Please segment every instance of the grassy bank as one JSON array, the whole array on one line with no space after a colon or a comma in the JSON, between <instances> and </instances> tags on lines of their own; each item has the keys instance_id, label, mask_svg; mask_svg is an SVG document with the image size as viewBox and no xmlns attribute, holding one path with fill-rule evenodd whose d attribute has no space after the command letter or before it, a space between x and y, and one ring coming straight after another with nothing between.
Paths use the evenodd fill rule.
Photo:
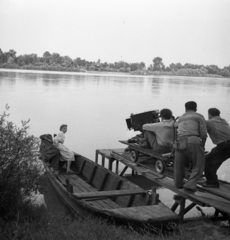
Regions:
<instances>
[{"instance_id":1,"label":"grassy bank","mask_svg":"<svg viewBox=\"0 0 230 240\"><path fill-rule=\"evenodd\" d=\"M47 210L39 208L35 212L42 214L30 221L8 223L1 227L0 239L18 239L25 240L29 239L34 240L40 240L44 239L55 240L64 240L62 239L70 240L74 239L87 240L120 240L124 239L129 240L148 240L152 239L161 240L185 240L224 239L229 239L230 235L228 230L206 220L200 220L192 223L188 223L178 227L178 229L173 232L162 234L161 233L157 235L146 230L142 230L142 232L135 231L130 227L117 226L113 224L110 224L103 220L91 217L83 220L81 219L74 219L69 215L62 213L52 217Z\"/></svg>"}]
</instances>

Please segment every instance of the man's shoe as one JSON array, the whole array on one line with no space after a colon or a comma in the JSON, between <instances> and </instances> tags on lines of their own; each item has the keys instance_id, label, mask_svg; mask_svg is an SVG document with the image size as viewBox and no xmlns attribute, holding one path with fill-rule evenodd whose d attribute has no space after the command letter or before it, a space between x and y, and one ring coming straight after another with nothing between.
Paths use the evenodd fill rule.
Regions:
<instances>
[{"instance_id":1,"label":"man's shoe","mask_svg":"<svg viewBox=\"0 0 230 240\"><path fill-rule=\"evenodd\" d=\"M201 185L203 186L201 187L208 188L219 188L219 185L217 184L210 184L205 183Z\"/></svg>"},{"instance_id":2,"label":"man's shoe","mask_svg":"<svg viewBox=\"0 0 230 240\"><path fill-rule=\"evenodd\" d=\"M202 185L206 183L207 179L204 177L203 177L198 181L199 182L197 183Z\"/></svg>"},{"instance_id":3,"label":"man's shoe","mask_svg":"<svg viewBox=\"0 0 230 240\"><path fill-rule=\"evenodd\" d=\"M184 186L184 190L189 193L193 193L197 190L195 189L193 189L185 187Z\"/></svg>"}]
</instances>

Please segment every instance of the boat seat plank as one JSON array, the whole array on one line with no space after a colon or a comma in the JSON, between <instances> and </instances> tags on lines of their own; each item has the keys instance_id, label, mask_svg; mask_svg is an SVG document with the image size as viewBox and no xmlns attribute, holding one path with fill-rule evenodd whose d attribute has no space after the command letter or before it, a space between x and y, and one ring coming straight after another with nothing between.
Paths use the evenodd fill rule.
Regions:
<instances>
[{"instance_id":1,"label":"boat seat plank","mask_svg":"<svg viewBox=\"0 0 230 240\"><path fill-rule=\"evenodd\" d=\"M78 178L73 178L69 180L76 186L76 190L74 186L74 193L80 193L94 191L98 191L91 186L83 181L82 179ZM96 207L100 209L110 209L119 208L120 206L114 203L109 199L102 199L104 200L97 199L99 200L94 200L90 202L91 206Z\"/></svg>"},{"instance_id":2,"label":"boat seat plank","mask_svg":"<svg viewBox=\"0 0 230 240\"><path fill-rule=\"evenodd\" d=\"M110 197L121 196L125 196L130 195L128 196L139 194L146 194L146 191L142 189L130 189L128 190L120 190L106 191L92 192L78 193L73 193L74 196L79 199L83 199L99 197Z\"/></svg>"},{"instance_id":3,"label":"boat seat plank","mask_svg":"<svg viewBox=\"0 0 230 240\"><path fill-rule=\"evenodd\" d=\"M88 191L92 191L88 188L86 188L80 184L76 181L73 182L73 179L70 178L70 175L68 175L68 177L70 181L71 184L73 184L73 191L79 193L85 192ZM105 204L102 200L97 200L99 201L95 201L91 203L91 207L92 206L96 208L101 210L102 209L113 209L113 207L109 206L107 205L109 204ZM65 184L65 179L66 181L67 176L63 175L59 175L58 178L62 183L63 184ZM94 191L96 190L90 186L93 190Z\"/></svg>"},{"instance_id":4,"label":"boat seat plank","mask_svg":"<svg viewBox=\"0 0 230 240\"><path fill-rule=\"evenodd\" d=\"M73 184L73 187L74 193L80 193L89 192L93 191L93 192L97 191L97 190L78 177L77 175L60 175L58 176L61 181L61 182L65 184L65 180L67 176L68 177L70 181L71 184ZM90 203L91 205L100 209L110 209L121 208L121 206L111 200L111 199L106 198L101 200L97 199L97 200L92 199L92 200Z\"/></svg>"},{"instance_id":5,"label":"boat seat plank","mask_svg":"<svg viewBox=\"0 0 230 240\"><path fill-rule=\"evenodd\" d=\"M96 207L100 209L110 209L119 208L120 206L114 203L109 199L104 199L100 200L100 199L95 200L97 199L92 199L91 203L90 201L91 206ZM80 185L80 186L76 187L77 189L74 188L74 189L74 193L81 193L87 191L87 189L86 189ZM76 190L78 189L78 187L82 190L81 191L75 191Z\"/></svg>"},{"instance_id":6,"label":"boat seat plank","mask_svg":"<svg viewBox=\"0 0 230 240\"><path fill-rule=\"evenodd\" d=\"M59 175L59 180L60 178L61 182L65 184L65 179L68 178L69 178L71 184L73 184L73 189L74 193L81 193L85 192L96 191L93 187L86 183L81 179L76 176L77 177L71 177L75 175ZM93 201L90 203L91 205L92 206L99 209L112 209L114 208L113 204L109 204L102 200L95 200L97 201ZM121 206L117 205L116 208L118 207L119 208Z\"/></svg>"},{"instance_id":7,"label":"boat seat plank","mask_svg":"<svg viewBox=\"0 0 230 240\"><path fill-rule=\"evenodd\" d=\"M97 192L98 194L97 190L96 190L85 182L77 176L76 175L72 175L70 181L72 182L73 178L75 181L75 185L77 180L78 183L80 183L86 187L88 186L87 190L81 192ZM121 199L119 199L119 203L116 203L110 199L103 199L103 202L107 202L105 203L108 204L110 208L114 209L115 208L119 208L123 207L122 203L120 204ZM125 195L121 194L123 195L119 195L119 197L125 197ZM101 197L108 197L106 196L98 196ZM76 191L77 194L80 191ZM103 191L98 192L101 194L102 192ZM128 196L131 196L129 193ZM128 200L124 201L127 202L127 201ZM96 198L98 197L97 195ZM113 190L112 192L114 192ZM87 199L89 199L88 197ZM145 194L145 191L144 192ZM127 198L127 195L126 196Z\"/></svg>"}]
</instances>

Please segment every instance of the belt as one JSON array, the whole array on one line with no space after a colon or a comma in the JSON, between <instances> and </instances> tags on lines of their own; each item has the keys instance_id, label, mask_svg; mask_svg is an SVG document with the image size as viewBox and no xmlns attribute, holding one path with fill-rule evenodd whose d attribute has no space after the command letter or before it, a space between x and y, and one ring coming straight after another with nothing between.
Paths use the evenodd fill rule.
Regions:
<instances>
[{"instance_id":1,"label":"belt","mask_svg":"<svg viewBox=\"0 0 230 240\"><path fill-rule=\"evenodd\" d=\"M184 135L182 136L178 136L178 138L189 137L201 137L197 135Z\"/></svg>"}]
</instances>

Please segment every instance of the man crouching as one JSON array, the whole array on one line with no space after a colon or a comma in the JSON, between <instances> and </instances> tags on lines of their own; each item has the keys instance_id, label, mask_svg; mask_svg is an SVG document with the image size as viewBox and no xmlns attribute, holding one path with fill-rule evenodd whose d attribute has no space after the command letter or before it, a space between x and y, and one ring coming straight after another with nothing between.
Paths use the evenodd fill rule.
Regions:
<instances>
[{"instance_id":1,"label":"man crouching","mask_svg":"<svg viewBox=\"0 0 230 240\"><path fill-rule=\"evenodd\" d=\"M169 109L161 109L160 114L161 122L154 123L148 124L144 124L142 128L144 133L144 138L138 140L141 147L148 148L152 148L154 152L163 154L164 153L168 153L172 151L172 147L174 139L174 121L172 117L172 111Z\"/></svg>"}]
</instances>

